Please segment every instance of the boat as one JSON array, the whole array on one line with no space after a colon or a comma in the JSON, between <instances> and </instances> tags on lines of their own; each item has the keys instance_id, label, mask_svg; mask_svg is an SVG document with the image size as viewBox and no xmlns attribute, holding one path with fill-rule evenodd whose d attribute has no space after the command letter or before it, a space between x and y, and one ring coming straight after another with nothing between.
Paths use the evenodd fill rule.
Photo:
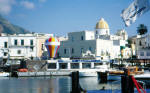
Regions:
<instances>
[{"instance_id":1,"label":"boat","mask_svg":"<svg viewBox=\"0 0 150 93\"><path fill-rule=\"evenodd\" d=\"M150 80L150 72L144 72L146 73L134 75L135 78L138 79L143 79Z\"/></svg>"},{"instance_id":2,"label":"boat","mask_svg":"<svg viewBox=\"0 0 150 93\"><path fill-rule=\"evenodd\" d=\"M0 77L7 77L11 74L10 73L6 72L0 72Z\"/></svg>"},{"instance_id":3,"label":"boat","mask_svg":"<svg viewBox=\"0 0 150 93\"><path fill-rule=\"evenodd\" d=\"M31 72L28 68L28 72L17 72L18 74L18 76L47 76L45 75L50 76L48 75L55 76L61 76L66 75L64 76L68 75L67 76L72 74L72 72L79 71L79 75L80 77L95 76L93 77L97 76L97 71L99 71L103 72L108 70L108 66L107 62L106 62L99 60L85 60L77 59L73 60L67 59L54 60L50 59L52 60L47 60L47 61L44 65L38 66L33 64L33 68L31 68L36 70L32 71ZM45 69L45 71L40 71L40 70L43 66Z\"/></svg>"},{"instance_id":4,"label":"boat","mask_svg":"<svg viewBox=\"0 0 150 93\"><path fill-rule=\"evenodd\" d=\"M97 75L97 70L93 69L89 69L85 70L79 70L79 76L82 77L96 77Z\"/></svg>"},{"instance_id":5,"label":"boat","mask_svg":"<svg viewBox=\"0 0 150 93\"><path fill-rule=\"evenodd\" d=\"M102 62L102 64L101 65L97 65L93 67L95 68L85 69L80 70L82 69L79 70L79 75L80 77L89 76L98 76L97 72L108 72L109 70L109 66L110 65L106 64L106 62Z\"/></svg>"},{"instance_id":6,"label":"boat","mask_svg":"<svg viewBox=\"0 0 150 93\"><path fill-rule=\"evenodd\" d=\"M79 71L79 75L80 77L89 76L97 76L97 71L99 71L104 72L108 70L108 65L106 64L107 63L100 60L48 60L47 63L47 71L54 71L54 70L59 72L60 71L66 72L67 71L73 72L75 71Z\"/></svg>"}]
</instances>

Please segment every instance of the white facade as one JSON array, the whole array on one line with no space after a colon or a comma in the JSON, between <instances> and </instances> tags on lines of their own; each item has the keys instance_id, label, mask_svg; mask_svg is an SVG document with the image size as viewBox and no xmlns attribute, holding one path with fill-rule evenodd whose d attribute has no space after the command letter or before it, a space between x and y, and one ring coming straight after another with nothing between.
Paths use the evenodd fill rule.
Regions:
<instances>
[{"instance_id":1,"label":"white facade","mask_svg":"<svg viewBox=\"0 0 150 93\"><path fill-rule=\"evenodd\" d=\"M93 58L100 58L105 60L111 59L120 58L120 46L125 46L127 43L126 38L123 37L123 35L110 35L109 29L107 24L104 21L104 26L102 21L99 22L102 22L97 25L96 26L96 31L88 31L74 32L68 33L68 40L62 41L60 45L59 52L58 50L59 56L63 57L82 58L90 57ZM105 28L106 26L106 30ZM128 50L127 52L129 52Z\"/></svg>"},{"instance_id":2,"label":"white facade","mask_svg":"<svg viewBox=\"0 0 150 93\"><path fill-rule=\"evenodd\" d=\"M109 59L119 58L120 52L120 46L125 46L126 42L126 40L119 40L121 39L117 40L115 39L114 41L112 38L112 40L108 38L107 40L106 38L104 39L101 38L95 39L94 35L95 33L91 31L82 31L80 32L73 32L68 34L68 40L62 41L60 45L59 51L59 55L62 57L66 57L81 58L86 57L84 56L91 57L100 57L104 59L106 59L111 58ZM110 35L109 37L111 37Z\"/></svg>"},{"instance_id":3,"label":"white facade","mask_svg":"<svg viewBox=\"0 0 150 93\"><path fill-rule=\"evenodd\" d=\"M150 35L146 35L144 36L140 37L142 36L137 36L136 43L136 44L137 58L140 59L150 59Z\"/></svg>"},{"instance_id":4,"label":"white facade","mask_svg":"<svg viewBox=\"0 0 150 93\"><path fill-rule=\"evenodd\" d=\"M43 42L43 46L44 44L46 39L50 37L50 36L54 36L51 34L20 34L18 35L2 35L0 38L1 42L0 40L0 57L4 59L16 59L14 60L19 59L36 59L40 57L39 54L41 50L42 44ZM41 40L43 40L43 41L41 44Z\"/></svg>"},{"instance_id":5,"label":"white facade","mask_svg":"<svg viewBox=\"0 0 150 93\"><path fill-rule=\"evenodd\" d=\"M150 49L140 49L142 50L138 50L137 53L137 58L140 59L150 59Z\"/></svg>"}]
</instances>

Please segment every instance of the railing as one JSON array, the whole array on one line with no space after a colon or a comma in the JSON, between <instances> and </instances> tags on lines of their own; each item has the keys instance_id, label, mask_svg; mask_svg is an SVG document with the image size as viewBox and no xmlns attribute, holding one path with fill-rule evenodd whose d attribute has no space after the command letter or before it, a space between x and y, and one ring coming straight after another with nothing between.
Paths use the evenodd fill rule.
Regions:
<instances>
[{"instance_id":1,"label":"railing","mask_svg":"<svg viewBox=\"0 0 150 93\"><path fill-rule=\"evenodd\" d=\"M142 93L141 91L142 89L143 93L147 93L146 92L142 86L138 83L136 79L132 76L131 79L132 77L133 82L136 87L138 91L138 93ZM140 88L141 88L141 89L140 90Z\"/></svg>"}]
</instances>

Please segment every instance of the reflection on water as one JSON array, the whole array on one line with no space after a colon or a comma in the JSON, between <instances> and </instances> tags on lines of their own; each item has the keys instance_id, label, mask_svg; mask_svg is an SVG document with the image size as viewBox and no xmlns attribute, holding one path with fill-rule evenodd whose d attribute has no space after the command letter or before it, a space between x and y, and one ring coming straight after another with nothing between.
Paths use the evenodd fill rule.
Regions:
<instances>
[{"instance_id":1,"label":"reflection on water","mask_svg":"<svg viewBox=\"0 0 150 93\"><path fill-rule=\"evenodd\" d=\"M0 93L70 93L71 89L71 77L64 76L62 77L58 76L60 77L26 77L14 78L4 77L0 77ZM105 89L119 89L120 85L120 82L109 82L106 84L100 84L97 77L87 77L85 78L80 78L80 84L83 89L90 90L99 90L105 87Z\"/></svg>"},{"instance_id":2,"label":"reflection on water","mask_svg":"<svg viewBox=\"0 0 150 93\"><path fill-rule=\"evenodd\" d=\"M1 78L0 76L0 93L70 93L71 89L71 78L69 77L31 77L17 78L13 78L5 77Z\"/></svg>"},{"instance_id":3,"label":"reflection on water","mask_svg":"<svg viewBox=\"0 0 150 93\"><path fill-rule=\"evenodd\" d=\"M120 88L121 87L120 80L116 81L109 81L106 83L100 83L97 77L87 77L85 78L80 78L80 84L83 89L88 90L96 90L107 89L111 90L120 89Z\"/></svg>"}]
</instances>

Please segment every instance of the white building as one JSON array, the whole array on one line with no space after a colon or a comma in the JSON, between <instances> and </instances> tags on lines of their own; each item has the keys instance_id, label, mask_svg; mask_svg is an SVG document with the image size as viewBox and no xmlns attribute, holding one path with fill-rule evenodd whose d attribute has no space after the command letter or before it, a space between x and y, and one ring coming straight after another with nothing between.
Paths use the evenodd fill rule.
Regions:
<instances>
[{"instance_id":1,"label":"white building","mask_svg":"<svg viewBox=\"0 0 150 93\"><path fill-rule=\"evenodd\" d=\"M137 36L136 43L136 44L137 58L140 59L150 59L150 35L146 35L144 36Z\"/></svg>"},{"instance_id":2,"label":"white building","mask_svg":"<svg viewBox=\"0 0 150 93\"><path fill-rule=\"evenodd\" d=\"M13 60L22 59L39 59L42 55L42 50L43 52L45 45L44 47L45 40L51 36L54 36L51 34L24 34L12 35L8 35L2 34L2 36L0 36L0 57L7 60L8 59L15 59Z\"/></svg>"},{"instance_id":3,"label":"white building","mask_svg":"<svg viewBox=\"0 0 150 93\"><path fill-rule=\"evenodd\" d=\"M59 56L63 57L82 58L87 58L85 57L92 58L100 58L105 60L117 58L120 58L120 46L124 46L128 43L126 41L128 38L128 36L125 30L119 30L116 35L110 35L110 30L108 25L106 21L102 18L96 25L96 27L95 31L87 31L87 30L79 32L72 32L68 33L68 40L62 41L60 45L59 52L58 50ZM128 53L123 53L126 54ZM128 57L130 56L125 56ZM128 50L127 52L129 52Z\"/></svg>"}]
</instances>

